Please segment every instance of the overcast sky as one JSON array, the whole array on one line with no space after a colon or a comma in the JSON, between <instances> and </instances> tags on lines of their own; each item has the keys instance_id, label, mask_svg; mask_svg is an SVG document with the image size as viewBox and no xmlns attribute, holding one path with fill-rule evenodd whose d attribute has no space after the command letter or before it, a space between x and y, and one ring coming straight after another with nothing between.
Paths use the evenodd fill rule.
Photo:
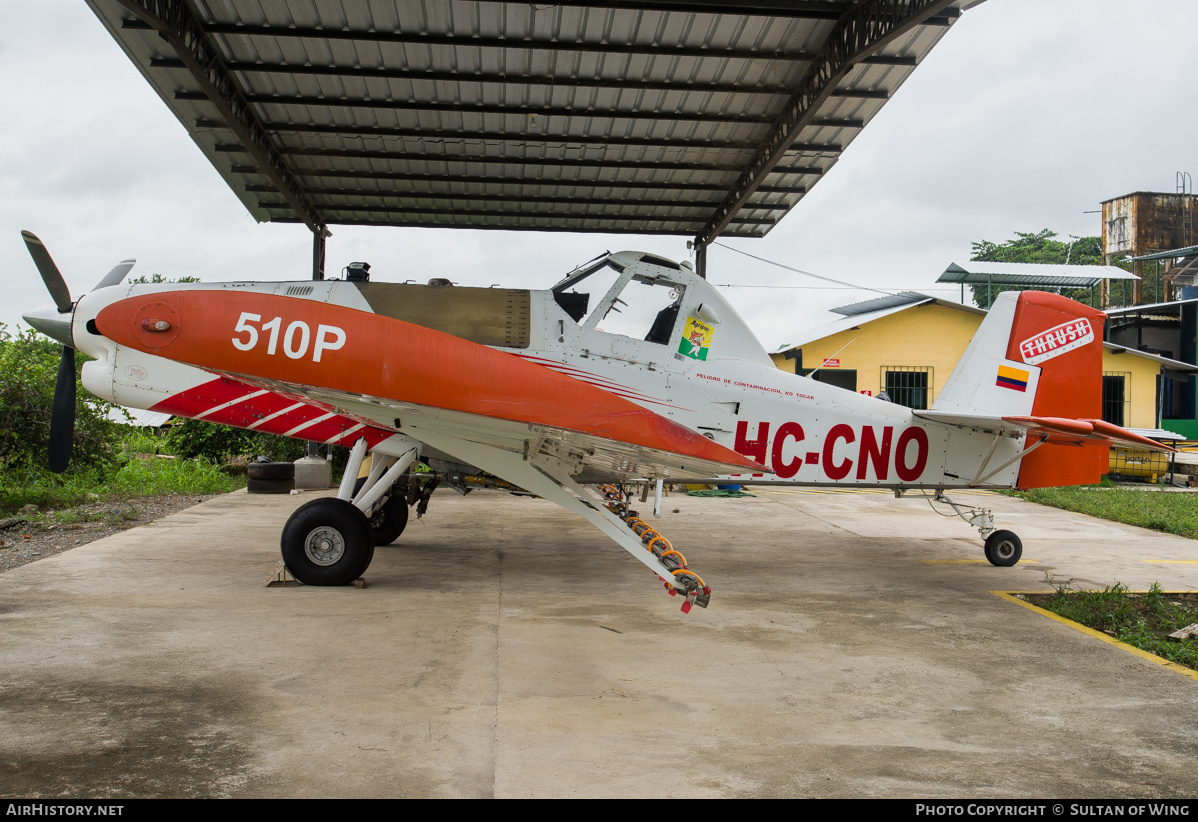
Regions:
<instances>
[{"instance_id":1,"label":"overcast sky","mask_svg":"<svg viewBox=\"0 0 1198 822\"><path fill-rule=\"evenodd\" d=\"M1017 232L1051 228L1062 235L1099 233L1098 207L1101 200L1139 190L1174 191L1175 171L1198 172L1193 151L1198 115L1191 90L1198 75L1198 51L1188 45L1198 26L1198 3L1190 0L990 0L965 13L825 177L765 240L723 239L730 246L826 276L886 289L913 288L952 298L933 283L950 261L968 259L971 240L1005 240ZM303 279L310 276L311 236L303 226L256 224L82 0L0 0L0 262L4 286L0 322L16 323L22 310L49 301L18 233L29 228L45 241L76 297L125 256L139 259L134 273L225 279ZM607 249L638 248L685 260L685 238L332 226L327 271L336 272L353 259L370 261L375 279L400 281L442 276L464 285L548 286L573 266ZM795 329L828 322L827 308L875 296L868 291L736 288L723 290L770 350ZM715 246L709 254L709 280L718 283L812 286L817 283Z\"/></svg>"}]
</instances>

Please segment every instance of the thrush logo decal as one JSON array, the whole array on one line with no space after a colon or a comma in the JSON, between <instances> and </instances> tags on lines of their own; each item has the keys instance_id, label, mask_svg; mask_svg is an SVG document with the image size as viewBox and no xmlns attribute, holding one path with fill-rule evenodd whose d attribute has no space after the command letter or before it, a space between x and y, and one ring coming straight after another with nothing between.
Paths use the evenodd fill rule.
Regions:
<instances>
[{"instance_id":1,"label":"thrush logo decal","mask_svg":"<svg viewBox=\"0 0 1198 822\"><path fill-rule=\"evenodd\" d=\"M1081 347L1093 341L1095 337L1091 323L1085 318L1080 318L1059 325L1020 343L1020 351L1026 363L1036 365Z\"/></svg>"}]
</instances>

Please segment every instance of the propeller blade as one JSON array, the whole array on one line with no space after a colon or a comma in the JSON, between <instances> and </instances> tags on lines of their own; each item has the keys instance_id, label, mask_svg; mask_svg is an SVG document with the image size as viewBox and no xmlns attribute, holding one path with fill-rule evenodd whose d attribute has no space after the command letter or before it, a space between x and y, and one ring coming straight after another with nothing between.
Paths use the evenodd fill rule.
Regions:
<instances>
[{"instance_id":1,"label":"propeller blade","mask_svg":"<svg viewBox=\"0 0 1198 822\"><path fill-rule=\"evenodd\" d=\"M69 465L72 450L75 409L76 383L75 366L75 350L68 346L64 346L59 364L50 429L49 454L49 469L55 473L63 473Z\"/></svg>"},{"instance_id":2,"label":"propeller blade","mask_svg":"<svg viewBox=\"0 0 1198 822\"><path fill-rule=\"evenodd\" d=\"M92 291L119 284L122 281L128 272L135 265L136 260L131 258L122 261L109 272L93 289Z\"/></svg>"},{"instance_id":3,"label":"propeller blade","mask_svg":"<svg viewBox=\"0 0 1198 822\"><path fill-rule=\"evenodd\" d=\"M53 261L41 240L31 232L22 230L22 236L48 290L60 313L69 313L73 306L69 290L59 270Z\"/></svg>"}]
</instances>

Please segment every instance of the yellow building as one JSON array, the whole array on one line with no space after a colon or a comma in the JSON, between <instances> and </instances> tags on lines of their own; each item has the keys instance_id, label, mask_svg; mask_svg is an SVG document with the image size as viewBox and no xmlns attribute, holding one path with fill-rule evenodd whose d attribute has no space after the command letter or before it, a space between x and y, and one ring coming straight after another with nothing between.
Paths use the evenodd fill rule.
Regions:
<instances>
[{"instance_id":1,"label":"yellow building","mask_svg":"<svg viewBox=\"0 0 1198 822\"><path fill-rule=\"evenodd\" d=\"M833 309L838 319L792 337L770 355L778 368L873 396L885 390L892 401L922 410L930 407L982 322L986 312L975 307L910 292ZM1157 429L1159 425L1160 380L1198 372L1198 367L1110 343L1104 343L1103 419L1128 428Z\"/></svg>"}]
</instances>

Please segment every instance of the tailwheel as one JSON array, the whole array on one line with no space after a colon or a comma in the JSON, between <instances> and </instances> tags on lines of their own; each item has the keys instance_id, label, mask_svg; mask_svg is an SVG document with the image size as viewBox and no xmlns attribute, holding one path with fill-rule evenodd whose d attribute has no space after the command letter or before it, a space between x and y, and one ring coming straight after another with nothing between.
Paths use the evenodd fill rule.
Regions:
<instances>
[{"instance_id":1,"label":"tailwheel","mask_svg":"<svg viewBox=\"0 0 1198 822\"><path fill-rule=\"evenodd\" d=\"M373 558L374 548L371 525L365 515L351 503L335 498L322 498L308 502L293 513L284 527L281 538L282 557L288 569L296 579L307 585L326 586L349 585L363 574Z\"/></svg>"},{"instance_id":2,"label":"tailwheel","mask_svg":"<svg viewBox=\"0 0 1198 822\"><path fill-rule=\"evenodd\" d=\"M984 553L987 560L995 566L1004 567L1014 566L1020 560L1022 553L1022 542L1016 534L1008 530L996 530L987 537L984 544Z\"/></svg>"}]
</instances>

